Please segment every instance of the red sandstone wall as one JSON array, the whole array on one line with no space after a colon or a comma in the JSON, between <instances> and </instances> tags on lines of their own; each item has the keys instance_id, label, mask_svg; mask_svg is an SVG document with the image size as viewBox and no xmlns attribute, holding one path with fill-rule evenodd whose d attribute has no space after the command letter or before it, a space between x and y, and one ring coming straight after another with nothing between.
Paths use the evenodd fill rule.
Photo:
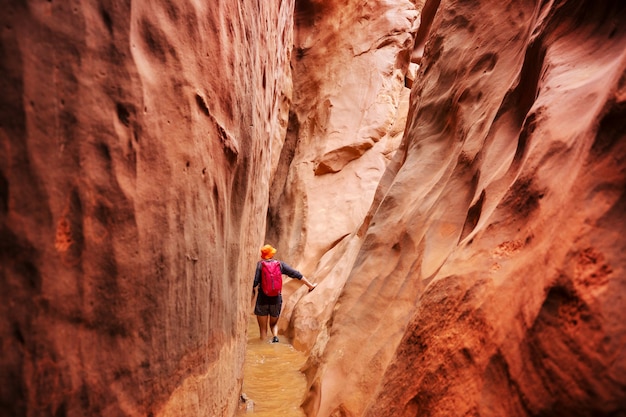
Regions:
<instances>
[{"instance_id":1,"label":"red sandstone wall","mask_svg":"<svg viewBox=\"0 0 626 417\"><path fill-rule=\"evenodd\" d=\"M162 0L128 2L30 2L6 5L0 18L2 45L0 52L0 291L2 295L0 412L7 415L127 415L132 416L233 415L239 391L251 275L263 237L268 204L271 239L322 283L312 294L286 301L296 345L312 352L306 372L311 385L305 406L310 415L502 416L571 415L618 415L625 410L624 305L624 163L626 38L624 5L614 2L415 2L427 26L416 28L414 6L405 1L352 3L340 9L322 0L297 3L298 48L291 57L294 2L175 3ZM401 128L394 110L402 106L402 83L414 34L417 38L412 59L422 65L413 85L408 124L400 150L382 175ZM289 62L293 57L296 93L292 104Z\"/></svg>"},{"instance_id":2,"label":"red sandstone wall","mask_svg":"<svg viewBox=\"0 0 626 417\"><path fill-rule=\"evenodd\" d=\"M405 83L417 20L415 5L407 0L387 2L355 0L338 5L323 1L303 1L296 4L294 53L292 58L294 93L288 128L277 171L270 188L267 239L277 245L280 257L295 265L311 279L320 284L318 296L307 296L301 285L287 285L285 303L279 328L294 339L294 346L304 350L311 349L319 331L323 329L346 279L349 262L343 263L346 269L340 273L329 273L327 259L342 253L353 231L360 226L370 207L379 181L393 154L399 145L406 120L410 90Z\"/></svg>"},{"instance_id":3,"label":"red sandstone wall","mask_svg":"<svg viewBox=\"0 0 626 417\"><path fill-rule=\"evenodd\" d=\"M409 91L405 86L404 76L407 70L417 15L414 5L408 1L375 2L347 1L340 6L332 1L297 1L295 13L295 44L292 59L294 91L287 133L277 172L272 181L267 237L280 249L282 256L299 265L306 274L313 274L320 258L358 227L369 208L380 177L400 141L406 118Z\"/></svg>"},{"instance_id":4,"label":"red sandstone wall","mask_svg":"<svg viewBox=\"0 0 626 417\"><path fill-rule=\"evenodd\" d=\"M280 147L286 124L285 103L290 97L289 55L292 42L293 2L179 2L161 1L30 1L5 4L1 13L0 86L0 303L2 351L0 385L0 414L16 416L100 416L233 415L241 382L251 277L265 228L268 184L272 169L271 146Z\"/></svg>"},{"instance_id":5,"label":"red sandstone wall","mask_svg":"<svg viewBox=\"0 0 626 417\"><path fill-rule=\"evenodd\" d=\"M626 19L626 9L621 2L566 1L482 2L442 1L435 14L412 93L409 119L402 144L380 184L370 218L343 249L346 256L328 260L325 271L331 276L352 267L337 302L326 308L328 327L319 330L306 371L311 387L304 407L311 416L605 416L626 414L626 256L626 197L626 31L621 23ZM310 304L324 303L325 292L310 297Z\"/></svg>"}]
</instances>

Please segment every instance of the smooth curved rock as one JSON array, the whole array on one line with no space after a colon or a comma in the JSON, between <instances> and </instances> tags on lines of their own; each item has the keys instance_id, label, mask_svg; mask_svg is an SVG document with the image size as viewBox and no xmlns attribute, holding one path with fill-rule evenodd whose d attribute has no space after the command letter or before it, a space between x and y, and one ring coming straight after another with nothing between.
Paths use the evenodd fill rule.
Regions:
<instances>
[{"instance_id":1,"label":"smooth curved rock","mask_svg":"<svg viewBox=\"0 0 626 417\"><path fill-rule=\"evenodd\" d=\"M308 1L297 3L295 12L296 28L293 62L294 95L287 134L277 173L272 182L268 220L267 240L279 248L282 257L298 267L306 274L322 281L323 277L316 272L318 260L344 237L358 228L369 208L378 182L392 154L398 146L406 115L401 102L408 100L408 91L403 85L409 61L417 16L413 3L405 0L389 2L349 2L338 8L328 2Z\"/></svg>"},{"instance_id":2,"label":"smooth curved rock","mask_svg":"<svg viewBox=\"0 0 626 417\"><path fill-rule=\"evenodd\" d=\"M311 416L426 416L476 415L487 416L588 415L623 415L626 411L625 309L625 167L626 32L619 22L626 18L626 8L617 2L547 2L443 2L436 11L412 93L409 120L402 144L382 179L370 219L352 239L361 241L359 254L346 259L354 266L307 366L310 391L304 406Z\"/></svg>"},{"instance_id":3,"label":"smooth curved rock","mask_svg":"<svg viewBox=\"0 0 626 417\"><path fill-rule=\"evenodd\" d=\"M297 282L286 282L282 328L310 357L305 370L310 385L304 406L310 416L451 416L625 415L626 409L625 309L626 67L626 7L617 1L427 2L394 1L333 3L328 1L183 3L143 0L130 2L12 2L3 8L0 59L0 240L1 340L0 415L232 416L236 411L241 383L251 281L259 245L268 241L279 247L279 255L319 284L311 294Z\"/></svg>"}]
</instances>

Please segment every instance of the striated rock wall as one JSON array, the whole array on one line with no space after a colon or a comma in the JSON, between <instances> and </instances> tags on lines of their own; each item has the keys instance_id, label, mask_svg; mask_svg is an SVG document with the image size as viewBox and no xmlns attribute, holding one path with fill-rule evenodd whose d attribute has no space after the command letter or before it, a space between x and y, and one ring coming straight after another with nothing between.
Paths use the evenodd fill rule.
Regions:
<instances>
[{"instance_id":1,"label":"striated rock wall","mask_svg":"<svg viewBox=\"0 0 626 417\"><path fill-rule=\"evenodd\" d=\"M293 2L186 2L140 1L125 2L6 2L1 16L0 83L0 303L2 351L0 385L0 415L70 415L127 416L234 415L241 383L251 278L264 233L269 179L276 164L271 148L279 148L284 137L291 86L289 63L293 36Z\"/></svg>"},{"instance_id":2,"label":"striated rock wall","mask_svg":"<svg viewBox=\"0 0 626 417\"><path fill-rule=\"evenodd\" d=\"M266 238L279 248L278 256L300 269L305 275L322 284L317 291L324 296L317 302L309 304L304 288L292 295L301 285L287 285L285 306L280 324L281 330L292 336L298 348L309 350L322 328L347 277L348 270L329 272L324 258L336 256L347 242L346 238L361 224L372 202L377 185L386 167L399 144L406 121L409 93L405 83L417 20L415 5L408 1L351 1L339 7L330 1L296 1L294 52L292 57L294 96L290 111L289 125L277 172L272 180Z\"/></svg>"},{"instance_id":3,"label":"striated rock wall","mask_svg":"<svg viewBox=\"0 0 626 417\"><path fill-rule=\"evenodd\" d=\"M402 144L384 175L365 223L342 248L346 255L324 259L327 271L352 269L336 303L329 307L328 327L320 331L306 370L311 387L304 406L311 416L441 416L464 415L497 416L602 416L626 414L625 244L626 134L626 32L620 23L626 18L626 7L619 2L565 1L483 2L429 1L424 10L435 8L423 52L416 43L413 60L422 62L412 90L408 122ZM310 304L325 304L326 292L310 294Z\"/></svg>"},{"instance_id":4,"label":"striated rock wall","mask_svg":"<svg viewBox=\"0 0 626 417\"><path fill-rule=\"evenodd\" d=\"M310 416L453 416L624 415L626 408L625 308L625 173L626 7L617 2L579 1L351 1L339 7L327 1L188 3L142 0L130 2L13 2L2 10L0 62L0 242L1 342L0 415L233 416L241 383L250 284L259 246L266 240L278 246L280 256L321 284L312 294L287 282L283 328L311 357L305 370L310 385L304 407Z\"/></svg>"},{"instance_id":5,"label":"striated rock wall","mask_svg":"<svg viewBox=\"0 0 626 417\"><path fill-rule=\"evenodd\" d=\"M295 19L296 33L292 60L294 91L287 134L277 173L272 181L267 237L278 246L283 256L299 266L307 274L313 273L320 258L358 227L370 206L377 184L391 156L399 144L406 118L408 91L404 86L417 14L410 1L374 2L351 1L339 7L327 1L308 0L296 2Z\"/></svg>"}]
</instances>

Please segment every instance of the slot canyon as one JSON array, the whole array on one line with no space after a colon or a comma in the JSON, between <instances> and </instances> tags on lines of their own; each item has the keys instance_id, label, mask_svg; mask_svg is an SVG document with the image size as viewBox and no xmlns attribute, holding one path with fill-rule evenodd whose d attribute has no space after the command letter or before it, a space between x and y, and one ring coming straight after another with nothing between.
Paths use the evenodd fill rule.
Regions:
<instances>
[{"instance_id":1,"label":"slot canyon","mask_svg":"<svg viewBox=\"0 0 626 417\"><path fill-rule=\"evenodd\" d=\"M621 0L344 0L190 0L27 0L3 2L0 18L0 250L1 328L0 416L234 417L240 409L253 277L261 246L268 242L278 249L277 255L318 285L313 292L286 277L279 332L307 357L301 369L307 383L300 406L307 417L549 417L626 417L626 3Z\"/></svg>"}]
</instances>

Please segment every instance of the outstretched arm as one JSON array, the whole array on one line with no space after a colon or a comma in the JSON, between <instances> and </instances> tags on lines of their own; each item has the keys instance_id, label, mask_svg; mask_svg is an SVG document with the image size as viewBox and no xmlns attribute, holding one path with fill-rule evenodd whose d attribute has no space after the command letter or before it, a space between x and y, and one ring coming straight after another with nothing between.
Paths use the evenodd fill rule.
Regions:
<instances>
[{"instance_id":1,"label":"outstretched arm","mask_svg":"<svg viewBox=\"0 0 626 417\"><path fill-rule=\"evenodd\" d=\"M316 283L314 284L310 282L307 278L303 276L301 280L309 288L309 292L313 290L318 284Z\"/></svg>"},{"instance_id":2,"label":"outstretched arm","mask_svg":"<svg viewBox=\"0 0 626 417\"><path fill-rule=\"evenodd\" d=\"M309 292L313 290L317 285L317 283L314 284L312 283L298 271L294 269L287 264L281 261L281 272L284 274L289 276L293 278L300 279L309 288Z\"/></svg>"}]
</instances>

